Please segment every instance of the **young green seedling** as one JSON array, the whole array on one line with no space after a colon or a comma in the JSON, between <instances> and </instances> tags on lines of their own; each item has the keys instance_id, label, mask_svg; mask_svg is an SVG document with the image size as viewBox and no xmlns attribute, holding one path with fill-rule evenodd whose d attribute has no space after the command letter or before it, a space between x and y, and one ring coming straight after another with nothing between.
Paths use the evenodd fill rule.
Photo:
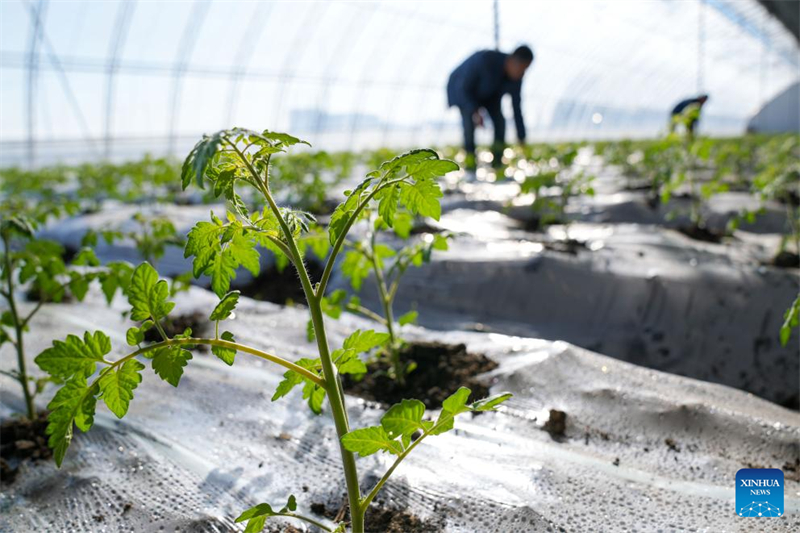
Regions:
<instances>
[{"instance_id":1,"label":"young green seedling","mask_svg":"<svg viewBox=\"0 0 800 533\"><path fill-rule=\"evenodd\" d=\"M786 346L790 339L793 330L797 329L800 322L800 293L784 314L784 322L780 330L780 341L782 346Z\"/></svg>"},{"instance_id":2,"label":"young green seedling","mask_svg":"<svg viewBox=\"0 0 800 533\"><path fill-rule=\"evenodd\" d=\"M35 230L49 218L63 212L63 205L42 202L36 208L24 210L17 206L3 205L8 210L0 225L3 250L0 256L0 293L9 308L0 315L0 345L8 342L13 346L17 356L17 368L13 371L3 373L18 381L22 389L26 407L26 416L32 420L36 417L34 400L49 380L31 377L26 369L25 333L29 331L31 321L46 302L61 302L68 292L79 301L83 300L93 280L100 280L109 303L118 289L126 287L131 268L125 263L114 263L103 269L98 269L100 263L91 249L85 248L80 251L70 265L63 260L64 249L59 243L35 238ZM35 292L37 303L30 311L23 312L17 300L16 290L28 283Z\"/></svg>"},{"instance_id":3,"label":"young green seedling","mask_svg":"<svg viewBox=\"0 0 800 533\"><path fill-rule=\"evenodd\" d=\"M363 239L345 241L346 252L341 265L341 273L348 279L354 291L360 291L365 280L372 274L376 284L377 292L383 314L376 313L361 305L360 297L354 296L347 300L345 291L340 289L323 298L322 307L324 314L338 319L343 310L369 317L383 325L388 330L380 353L389 361L389 376L402 384L408 374L416 368L415 361L403 361L401 355L403 342L398 333L398 327L415 322L419 313L415 310L409 311L395 320L393 306L400 284L400 280L410 266L418 267L430 261L433 250L448 250L449 233L427 234L415 242L411 242L397 250L376 240L380 232L391 229L402 239L409 239L414 218L408 211L402 209L396 212L379 214L376 210L368 207L363 210L368 221ZM438 220L440 215L438 202L427 205L420 213ZM310 321L307 329L309 340L313 340L313 326Z\"/></svg>"},{"instance_id":4,"label":"young green seedling","mask_svg":"<svg viewBox=\"0 0 800 533\"><path fill-rule=\"evenodd\" d=\"M592 184L594 177L582 171L569 172L578 154L578 147L573 145L562 145L554 147L535 145L526 151L532 158L529 164L535 165L535 173L527 177L520 185L520 194L533 194L534 198L532 207L539 217L537 224L541 227L551 224L563 224L568 239L569 221L566 215L566 208L571 197L583 195L593 196L595 192ZM553 189L557 189L556 195L549 192Z\"/></svg>"},{"instance_id":5,"label":"young green seedling","mask_svg":"<svg viewBox=\"0 0 800 533\"><path fill-rule=\"evenodd\" d=\"M327 204L329 190L351 175L353 160L352 155L346 153L338 154L330 154L323 151L319 152L294 154L288 157L280 158L273 163L273 193L284 199L288 203L302 210L317 214L328 214L330 208Z\"/></svg>"},{"instance_id":6,"label":"young green seedling","mask_svg":"<svg viewBox=\"0 0 800 533\"><path fill-rule=\"evenodd\" d=\"M369 205L377 202L379 212L393 219L399 207L423 216L438 207L439 190L436 178L456 168L454 163L440 159L433 150L414 150L384 163L361 182L333 212L327 234L330 251L321 278L316 282L309 277L300 248L307 227L307 214L277 205L270 189L270 158L301 140L286 134L233 129L202 138L183 165L182 182L185 189L194 179L201 188L207 180L213 183L215 194L224 196L234 208L223 220L212 215L210 222L199 222L188 235L185 253L193 258L194 276L208 275L220 301L209 317L216 324L214 338L194 338L189 330L170 339L160 324L173 308L167 284L147 262L135 269L127 292L132 319L142 323L128 330L127 339L132 351L114 362L106 358L112 349L109 337L101 331L57 341L35 359L38 365L54 377L66 381L50 403L48 432L56 461L60 466L73 436L73 425L85 432L92 427L98 398L117 416L124 417L146 366L137 357L149 358L155 374L176 387L192 355L189 346L210 345L215 356L232 365L237 353L246 353L280 365L287 370L272 399L284 396L301 384L304 396L314 413L320 413L326 397L338 437L353 533L363 533L366 509L399 463L424 439L452 429L454 417L464 412L493 410L510 397L510 393L467 404L470 389L462 388L446 400L436 421L426 420L423 403L407 399L386 411L380 426L351 430L339 373L364 373L366 367L359 356L383 343L383 336L373 331L356 331L345 340L341 348L331 351L324 323L322 301L335 264L352 226L367 214ZM230 331L220 332L219 324L230 317L240 295L228 289L239 265L257 272L260 246L285 256L296 268L311 313L319 357L292 361L237 342ZM364 456L383 451L397 456L393 465L365 497L361 495L354 453ZM296 500L292 495L279 511L264 503L245 511L237 520L248 522L246 532L260 531L270 515L298 518L328 531L334 531L318 520L296 513ZM264 197L266 208L250 213L239 200L236 186L250 185ZM145 330L155 328L164 340L144 346ZM412 442L412 435L419 430L421 436ZM340 523L335 530L344 531L346 526Z\"/></svg>"},{"instance_id":7,"label":"young green seedling","mask_svg":"<svg viewBox=\"0 0 800 533\"><path fill-rule=\"evenodd\" d=\"M81 242L83 247L96 247L100 236L109 245L117 241L126 239L132 242L140 257L145 261L157 268L157 263L164 255L168 246L181 247L185 246L185 239L180 235L172 222L167 217L158 215L147 215L140 212L133 215L134 229L128 230L117 228L98 231L90 230L84 235ZM172 295L188 290L191 277L191 272L186 272L173 277L169 290Z\"/></svg>"}]
</instances>

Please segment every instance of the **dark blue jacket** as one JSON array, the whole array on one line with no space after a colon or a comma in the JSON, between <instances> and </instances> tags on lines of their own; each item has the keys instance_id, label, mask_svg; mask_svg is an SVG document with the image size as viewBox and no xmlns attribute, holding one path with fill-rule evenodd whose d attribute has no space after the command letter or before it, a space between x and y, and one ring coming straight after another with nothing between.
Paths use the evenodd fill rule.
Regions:
<instances>
[{"instance_id":1,"label":"dark blue jacket","mask_svg":"<svg viewBox=\"0 0 800 533\"><path fill-rule=\"evenodd\" d=\"M700 97L694 97L696 98L691 98L683 100L676 105L672 110L671 115L677 115L681 113L689 106L693 104L700 104Z\"/></svg>"},{"instance_id":2,"label":"dark blue jacket","mask_svg":"<svg viewBox=\"0 0 800 533\"><path fill-rule=\"evenodd\" d=\"M484 50L475 53L467 59L451 73L447 87L448 102L449 106L456 106L466 113L472 113L481 107L485 107L500 100L504 94L511 94L514 116L518 138L523 141L527 135L521 110L521 80L514 81L506 77L504 68L505 60L509 55L498 51Z\"/></svg>"}]
</instances>

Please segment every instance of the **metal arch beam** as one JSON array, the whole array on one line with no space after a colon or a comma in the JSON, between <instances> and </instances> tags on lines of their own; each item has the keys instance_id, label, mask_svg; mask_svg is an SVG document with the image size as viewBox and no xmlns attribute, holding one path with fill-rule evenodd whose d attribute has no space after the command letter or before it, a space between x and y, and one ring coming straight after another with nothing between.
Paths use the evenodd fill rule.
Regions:
<instances>
[{"instance_id":1,"label":"metal arch beam","mask_svg":"<svg viewBox=\"0 0 800 533\"><path fill-rule=\"evenodd\" d=\"M310 39L304 38L309 34L313 34L328 8L329 4L326 3L321 6L322 11L318 11L314 8L308 9L301 23L298 27L291 41L292 45L287 49L293 53L286 54L286 59L280 71L279 76L280 83L276 103L273 127L277 127L283 107L283 98L286 90L287 80L296 78L290 75L291 69L291 65L300 61ZM284 130L289 129L290 123Z\"/></svg>"},{"instance_id":2,"label":"metal arch beam","mask_svg":"<svg viewBox=\"0 0 800 533\"><path fill-rule=\"evenodd\" d=\"M40 33L42 32L42 20L47 4L47 0L39 0L35 6L29 3L28 7L31 12L31 37L29 43L26 66L28 74L27 78L26 103L27 127L27 156L29 169L34 167L36 156L35 126L36 112L35 107L36 83L38 79Z\"/></svg>"},{"instance_id":3,"label":"metal arch beam","mask_svg":"<svg viewBox=\"0 0 800 533\"><path fill-rule=\"evenodd\" d=\"M105 108L104 135L104 155L105 159L110 159L112 147L112 138L111 134L113 110L115 91L115 80L118 69L120 52L126 40L132 14L135 9L136 0L126 0L121 3L115 23L111 41L107 69Z\"/></svg>"},{"instance_id":4,"label":"metal arch beam","mask_svg":"<svg viewBox=\"0 0 800 533\"><path fill-rule=\"evenodd\" d=\"M247 76L248 65L253 53L254 44L257 43L266 26L262 23L268 11L272 8L272 4L258 3L255 12L249 21L238 47L233 66L227 104L226 119L223 127L227 128L233 126L232 122L233 114L237 104L239 96L239 86L242 78Z\"/></svg>"},{"instance_id":5,"label":"metal arch beam","mask_svg":"<svg viewBox=\"0 0 800 533\"><path fill-rule=\"evenodd\" d=\"M168 155L172 155L175 151L176 131L182 80L201 28L212 0L195 0L194 4L181 37L176 61L172 70L173 81L171 91L170 103Z\"/></svg>"},{"instance_id":6,"label":"metal arch beam","mask_svg":"<svg viewBox=\"0 0 800 533\"><path fill-rule=\"evenodd\" d=\"M421 110L426 109L426 105L430 106L429 90L419 89L420 97L414 109ZM414 144L420 144L420 132L425 125L421 121L417 121L417 124L411 133L411 139ZM441 64L437 61L432 61L428 70L425 72L424 79L431 79L435 77L435 72L441 68ZM445 115L449 108L446 106L440 119L436 121L437 139L441 137L441 133L444 127L445 121ZM455 34L460 30L450 27L446 37L444 39L446 43L457 38ZM441 94L446 93L446 85L441 88ZM419 117L427 116L427 113L423 112Z\"/></svg>"},{"instance_id":7,"label":"metal arch beam","mask_svg":"<svg viewBox=\"0 0 800 533\"><path fill-rule=\"evenodd\" d=\"M362 22L357 15L350 18L346 30L341 32L337 43L334 48L333 59L328 64L322 75L322 90L317 101L317 115L315 123L314 138L318 138L322 127L323 117L330 90L334 84L338 82L338 78L335 73L337 67L344 64L353 49L352 45L351 47L346 46L350 43L352 32L357 26L366 27L374 14L375 10L366 11L366 19Z\"/></svg>"},{"instance_id":8,"label":"metal arch beam","mask_svg":"<svg viewBox=\"0 0 800 533\"><path fill-rule=\"evenodd\" d=\"M404 71L402 76L398 76L395 80L396 85L389 98L385 114L386 120L383 126L381 134L383 145L388 145L390 129L394 126L393 121L397 113L396 100L407 86L403 82L403 78L412 78L413 74L419 71L419 62L412 61L416 52L413 48L409 47L399 62L400 65L413 65Z\"/></svg>"},{"instance_id":9,"label":"metal arch beam","mask_svg":"<svg viewBox=\"0 0 800 533\"><path fill-rule=\"evenodd\" d=\"M794 37L796 41L800 44L800 2L796 2L772 0L758 0L759 3L774 17L783 24Z\"/></svg>"},{"instance_id":10,"label":"metal arch beam","mask_svg":"<svg viewBox=\"0 0 800 533\"><path fill-rule=\"evenodd\" d=\"M350 132L348 142L348 146L353 146L361 117L361 111L363 107L364 95L365 90L370 84L367 77L373 64L378 62L381 51L378 47L373 47L371 52L366 60L359 76L356 80L356 84L353 92L354 96L354 112L350 127ZM396 24L403 24L398 28L401 31L410 24L410 18L406 17ZM369 6L372 11L371 17L378 11L378 3L370 3ZM361 8L363 4L352 4ZM381 6L381 11L385 11L385 7ZM397 33L398 26L394 28Z\"/></svg>"}]
</instances>

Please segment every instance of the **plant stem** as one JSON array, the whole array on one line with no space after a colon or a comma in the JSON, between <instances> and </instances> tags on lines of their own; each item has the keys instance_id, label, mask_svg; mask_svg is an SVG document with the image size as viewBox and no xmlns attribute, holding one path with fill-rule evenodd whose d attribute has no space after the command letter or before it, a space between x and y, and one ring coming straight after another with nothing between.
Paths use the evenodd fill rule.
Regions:
<instances>
[{"instance_id":1,"label":"plant stem","mask_svg":"<svg viewBox=\"0 0 800 533\"><path fill-rule=\"evenodd\" d=\"M371 236L371 251L369 255L372 263L378 289L384 313L387 328L392 346L396 344L396 338L393 325L393 316L390 297L386 285L385 279L376 254L375 253L375 231Z\"/></svg>"},{"instance_id":2,"label":"plant stem","mask_svg":"<svg viewBox=\"0 0 800 533\"><path fill-rule=\"evenodd\" d=\"M135 351L116 361L111 365L114 366L131 358L156 349L167 346L194 345L202 345L217 346L247 353L266 360L275 363L299 374L321 386L325 386L324 380L314 373L289 361L278 356L273 355L242 344L218 339L189 338L185 339L171 339L148 345Z\"/></svg>"},{"instance_id":3,"label":"plant stem","mask_svg":"<svg viewBox=\"0 0 800 533\"><path fill-rule=\"evenodd\" d=\"M360 507L360 489L354 454L345 449L340 438L350 431L343 393L336 368L333 363L328 345L321 306L321 299L325 289L322 285L318 288L319 294L315 292L291 231L268 189L268 175L263 181L244 154L232 143L228 142L235 148L262 192L278 221L290 252L290 257L298 272L310 311L315 332L324 378L322 386L326 389L337 433L351 512L351 526L353 533L364 533L363 514ZM338 250L334 249L328 263L332 263ZM352 225L352 218L347 226Z\"/></svg>"},{"instance_id":4,"label":"plant stem","mask_svg":"<svg viewBox=\"0 0 800 533\"><path fill-rule=\"evenodd\" d=\"M394 471L399 465L419 443L421 443L432 431L438 427L438 424L426 431L407 448L400 454L390 468L388 469L368 495L364 497L360 504L364 513L366 510L385 483L386 483Z\"/></svg>"},{"instance_id":5,"label":"plant stem","mask_svg":"<svg viewBox=\"0 0 800 533\"><path fill-rule=\"evenodd\" d=\"M320 281L317 288L317 295L321 297L325 294L326 287L332 273L336 257L344 244L346 236L352 226L358 218L361 212L369 203L374 196L382 189L401 182L405 180L407 176L389 181L380 186L375 188L370 194L361 201L351 215L334 244L326 264Z\"/></svg>"},{"instance_id":6,"label":"plant stem","mask_svg":"<svg viewBox=\"0 0 800 533\"><path fill-rule=\"evenodd\" d=\"M329 527L325 525L320 522L305 516L289 512L285 513L280 513L276 516L283 516L291 518L295 518L309 523L325 531L331 532L332 531Z\"/></svg>"},{"instance_id":7,"label":"plant stem","mask_svg":"<svg viewBox=\"0 0 800 533\"><path fill-rule=\"evenodd\" d=\"M18 369L18 379L23 390L27 413L30 420L34 420L36 415L33 400L33 396L30 391L27 374L23 341L23 324L20 319L17 309L14 295L13 276L13 267L10 254L10 244L7 236L3 234L5 268L7 288L6 300L8 301L14 325L16 339L14 343L17 351Z\"/></svg>"},{"instance_id":8,"label":"plant stem","mask_svg":"<svg viewBox=\"0 0 800 533\"><path fill-rule=\"evenodd\" d=\"M353 313L357 313L369 318L381 324L386 325L386 320L378 314L362 306L347 305L345 309Z\"/></svg>"},{"instance_id":9,"label":"plant stem","mask_svg":"<svg viewBox=\"0 0 800 533\"><path fill-rule=\"evenodd\" d=\"M391 364L393 369L395 378L400 385L404 385L404 372L401 366L397 340L394 329L394 323L392 305L392 299L387 290L383 273L378 264L376 257L373 252L372 257L374 270L380 298L384 313L385 318L385 322L389 336L389 348Z\"/></svg>"},{"instance_id":10,"label":"plant stem","mask_svg":"<svg viewBox=\"0 0 800 533\"><path fill-rule=\"evenodd\" d=\"M325 331L323 315L320 303L320 299L312 295L309 302L309 306L326 384L327 391L337 433L347 489L352 521L351 525L353 533L363 533L364 529L363 518L363 513L360 507L360 489L354 454L346 450L340 439L349 431L349 425L344 398L337 371L332 361Z\"/></svg>"}]
</instances>

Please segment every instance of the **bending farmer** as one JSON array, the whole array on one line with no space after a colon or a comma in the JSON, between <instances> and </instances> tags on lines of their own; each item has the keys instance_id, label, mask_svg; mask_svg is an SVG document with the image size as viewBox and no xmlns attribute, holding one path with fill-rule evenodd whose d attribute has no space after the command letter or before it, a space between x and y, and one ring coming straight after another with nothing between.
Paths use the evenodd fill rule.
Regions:
<instances>
[{"instance_id":1,"label":"bending farmer","mask_svg":"<svg viewBox=\"0 0 800 533\"><path fill-rule=\"evenodd\" d=\"M673 132L678 124L683 124L690 135L693 135L698 121L699 121L703 105L707 102L709 96L704 94L694 98L685 99L677 104L671 112L670 119L670 131Z\"/></svg>"},{"instance_id":2,"label":"bending farmer","mask_svg":"<svg viewBox=\"0 0 800 533\"><path fill-rule=\"evenodd\" d=\"M461 113L464 132L464 143L467 154L467 169L475 169L475 144L474 135L476 126L483 126L483 109L488 113L494 127L493 164L499 166L505 142L505 120L501 108L502 95L511 94L517 134L520 143L524 142L526 134L521 108L521 92L522 78L533 60L533 53L528 46L520 46L511 54L490 50L476 52L455 69L450 76L447 87L448 102L449 106L457 106Z\"/></svg>"}]
</instances>

